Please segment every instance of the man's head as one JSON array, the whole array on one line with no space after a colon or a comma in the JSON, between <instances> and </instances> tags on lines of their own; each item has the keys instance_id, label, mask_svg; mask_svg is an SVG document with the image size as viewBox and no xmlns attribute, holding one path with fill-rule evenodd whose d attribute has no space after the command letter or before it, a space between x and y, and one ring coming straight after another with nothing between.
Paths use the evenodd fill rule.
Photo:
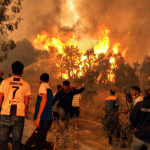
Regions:
<instances>
[{"instance_id":1,"label":"man's head","mask_svg":"<svg viewBox=\"0 0 150 150\"><path fill-rule=\"evenodd\" d=\"M57 91L59 91L60 90L62 86L61 85L57 85Z\"/></svg>"},{"instance_id":2,"label":"man's head","mask_svg":"<svg viewBox=\"0 0 150 150\"><path fill-rule=\"evenodd\" d=\"M11 67L12 67L12 73L15 75L22 75L23 73L24 65L19 61L17 61L13 63Z\"/></svg>"},{"instance_id":3,"label":"man's head","mask_svg":"<svg viewBox=\"0 0 150 150\"><path fill-rule=\"evenodd\" d=\"M64 81L63 82L63 87L65 91L66 89L66 92L69 88L70 84L70 82L66 80Z\"/></svg>"},{"instance_id":4,"label":"man's head","mask_svg":"<svg viewBox=\"0 0 150 150\"><path fill-rule=\"evenodd\" d=\"M144 89L145 95L146 96L150 97L150 86L146 86Z\"/></svg>"},{"instance_id":5,"label":"man's head","mask_svg":"<svg viewBox=\"0 0 150 150\"><path fill-rule=\"evenodd\" d=\"M125 96L128 102L131 103L133 98L132 99L132 95L130 93L126 93L126 95Z\"/></svg>"},{"instance_id":6,"label":"man's head","mask_svg":"<svg viewBox=\"0 0 150 150\"><path fill-rule=\"evenodd\" d=\"M3 80L2 76L1 78L0 76L0 86Z\"/></svg>"},{"instance_id":7,"label":"man's head","mask_svg":"<svg viewBox=\"0 0 150 150\"><path fill-rule=\"evenodd\" d=\"M116 90L113 88L110 89L110 94L115 95Z\"/></svg>"},{"instance_id":8,"label":"man's head","mask_svg":"<svg viewBox=\"0 0 150 150\"><path fill-rule=\"evenodd\" d=\"M43 83L44 82L48 83L49 79L49 75L47 73L43 73L40 77L40 79Z\"/></svg>"},{"instance_id":9,"label":"man's head","mask_svg":"<svg viewBox=\"0 0 150 150\"><path fill-rule=\"evenodd\" d=\"M131 88L131 92L132 96L138 96L140 94L141 90L138 86L132 86Z\"/></svg>"}]
</instances>

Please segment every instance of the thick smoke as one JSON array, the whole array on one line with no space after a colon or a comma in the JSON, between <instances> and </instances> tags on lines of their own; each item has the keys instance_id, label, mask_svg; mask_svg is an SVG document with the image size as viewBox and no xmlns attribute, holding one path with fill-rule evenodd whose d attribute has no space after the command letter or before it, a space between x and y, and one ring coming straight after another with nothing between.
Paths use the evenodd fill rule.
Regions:
<instances>
[{"instance_id":1,"label":"thick smoke","mask_svg":"<svg viewBox=\"0 0 150 150\"><path fill-rule=\"evenodd\" d=\"M126 62L140 61L141 62L146 54L150 55L149 49L150 45L149 43L150 37L150 16L149 18L150 10L150 2L147 0L138 1L136 0L128 1L130 0L94 0L90 1L84 0L76 1L78 0L46 0L42 1L38 0L34 1L28 0L23 3L22 7L23 7L21 14L24 19L25 20L20 23L18 31L14 35L16 40L19 40L16 35L22 34L25 36L22 38L26 38L32 42L36 35L44 31L51 33L51 36L53 36L60 32L64 32L73 31L80 39L84 45L88 45L87 48L93 45L91 43L96 44L92 41L97 35L97 26L105 25L110 31L110 40L111 44L117 42L121 43L120 49L125 49L126 47L130 47L126 54Z\"/></svg>"}]
</instances>

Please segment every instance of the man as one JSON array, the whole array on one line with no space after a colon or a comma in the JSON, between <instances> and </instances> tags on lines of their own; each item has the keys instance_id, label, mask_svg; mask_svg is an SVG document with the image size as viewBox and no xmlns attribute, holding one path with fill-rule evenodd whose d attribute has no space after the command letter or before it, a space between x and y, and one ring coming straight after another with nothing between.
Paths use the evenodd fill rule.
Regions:
<instances>
[{"instance_id":1,"label":"man","mask_svg":"<svg viewBox=\"0 0 150 150\"><path fill-rule=\"evenodd\" d=\"M136 132L135 132L131 146L131 150L140 150L144 143L145 144L147 141L149 144L149 149L150 147L150 86L146 87L145 86L144 93L145 91L145 96L143 100L143 101L138 102L134 107L134 109L131 114L130 116L130 120L134 128L136 128Z\"/></svg>"},{"instance_id":2,"label":"man","mask_svg":"<svg viewBox=\"0 0 150 150\"><path fill-rule=\"evenodd\" d=\"M2 107L1 113L0 126L0 150L7 150L8 146L8 141L11 131L12 133L12 150L20 150L22 137L24 124L24 119L28 109L29 99L29 95L31 95L29 82L28 83L21 78L21 77L23 73L24 66L21 62L17 61L12 64L12 69L13 77L3 80L1 85L0 100L0 107ZM4 95L4 100L2 104L2 99Z\"/></svg>"},{"instance_id":3,"label":"man","mask_svg":"<svg viewBox=\"0 0 150 150\"><path fill-rule=\"evenodd\" d=\"M54 97L52 102L52 106L53 106L55 102L59 100L58 105L57 103L57 108L59 116L59 119L62 119L60 120L64 119L65 121L65 126L68 130L68 126L70 115L70 114L72 107L72 100L74 95L78 94L83 92L85 88L85 86L83 83L81 89L76 89L70 86L70 82L66 80L63 82L63 86L62 89L58 91Z\"/></svg>"},{"instance_id":4,"label":"man","mask_svg":"<svg viewBox=\"0 0 150 150\"><path fill-rule=\"evenodd\" d=\"M48 83L49 79L49 75L47 73L43 73L40 78L40 85L38 94L37 99L35 111L34 116L36 129L35 130L31 136L28 140L25 145L27 149L42 150L42 149L53 150L54 145L52 144L54 143L47 142L46 139L47 133L51 126L53 121L52 112L52 101L53 95Z\"/></svg>"},{"instance_id":5,"label":"man","mask_svg":"<svg viewBox=\"0 0 150 150\"><path fill-rule=\"evenodd\" d=\"M137 86L133 86L131 87L131 91L132 97L136 98L134 100L134 107L136 104L137 103L143 100L143 98L144 97L140 96L141 89Z\"/></svg>"},{"instance_id":6,"label":"man","mask_svg":"<svg viewBox=\"0 0 150 150\"><path fill-rule=\"evenodd\" d=\"M54 118L54 122L56 118L57 120L59 116L58 117L57 106L57 105L59 101L59 100L53 105L52 110ZM61 88L62 86L61 85L57 85L57 93ZM53 98L56 94L55 92L53 95Z\"/></svg>"},{"instance_id":7,"label":"man","mask_svg":"<svg viewBox=\"0 0 150 150\"><path fill-rule=\"evenodd\" d=\"M77 125L78 125L79 114L81 106L81 101L80 103L81 97L81 95L79 94L75 95L74 95L72 103L72 113L71 118L74 117L75 119L75 124L74 125L75 129L78 129ZM75 88L78 89L77 85Z\"/></svg>"},{"instance_id":8,"label":"man","mask_svg":"<svg viewBox=\"0 0 150 150\"><path fill-rule=\"evenodd\" d=\"M105 115L107 119L108 119L111 114L114 113L115 114L118 110L119 106L119 102L117 97L115 96L116 90L113 88L111 88L110 91L110 96L107 97L105 101ZM109 141L109 145L112 145L112 135L109 131L108 133ZM118 129L117 132L117 138L120 137L120 133ZM116 121L119 125L119 119L117 116ZM110 122L111 125L111 121L113 121L112 119Z\"/></svg>"}]
</instances>

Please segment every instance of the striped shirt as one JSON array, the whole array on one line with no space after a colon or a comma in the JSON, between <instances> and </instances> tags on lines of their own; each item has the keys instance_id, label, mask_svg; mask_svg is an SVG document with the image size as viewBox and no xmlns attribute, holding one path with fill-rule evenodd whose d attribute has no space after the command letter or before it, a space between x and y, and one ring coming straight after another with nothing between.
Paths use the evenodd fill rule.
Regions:
<instances>
[{"instance_id":1,"label":"striped shirt","mask_svg":"<svg viewBox=\"0 0 150 150\"><path fill-rule=\"evenodd\" d=\"M75 95L74 95L73 99L72 104L73 107L79 107L79 100L81 99L81 95L79 94Z\"/></svg>"}]
</instances>

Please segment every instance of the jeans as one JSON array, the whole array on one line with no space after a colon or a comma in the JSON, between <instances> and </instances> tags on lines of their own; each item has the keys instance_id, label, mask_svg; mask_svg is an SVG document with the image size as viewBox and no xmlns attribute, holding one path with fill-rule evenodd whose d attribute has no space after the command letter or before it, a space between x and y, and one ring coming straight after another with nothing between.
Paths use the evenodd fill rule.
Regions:
<instances>
[{"instance_id":1,"label":"jeans","mask_svg":"<svg viewBox=\"0 0 150 150\"><path fill-rule=\"evenodd\" d=\"M131 150L140 150L141 148L146 142L139 139L134 136L132 142L131 146ZM149 144L149 149L150 147L150 142Z\"/></svg>"},{"instance_id":2,"label":"jeans","mask_svg":"<svg viewBox=\"0 0 150 150\"><path fill-rule=\"evenodd\" d=\"M21 146L21 142L23 133L24 121L24 117L18 116L2 115L0 115L0 150L7 150L8 146L8 141L11 131L12 133L12 150L20 150Z\"/></svg>"},{"instance_id":3,"label":"jeans","mask_svg":"<svg viewBox=\"0 0 150 150\"><path fill-rule=\"evenodd\" d=\"M53 120L41 120L39 124L40 126L40 127L35 129L35 130L31 136L27 141L26 144L25 143L27 149L30 149L31 146L35 146L34 150L35 149L38 150L43 148L44 150L44 148L48 149L49 148L53 148L53 143L47 142L46 141L47 132L48 132L52 124Z\"/></svg>"}]
</instances>

